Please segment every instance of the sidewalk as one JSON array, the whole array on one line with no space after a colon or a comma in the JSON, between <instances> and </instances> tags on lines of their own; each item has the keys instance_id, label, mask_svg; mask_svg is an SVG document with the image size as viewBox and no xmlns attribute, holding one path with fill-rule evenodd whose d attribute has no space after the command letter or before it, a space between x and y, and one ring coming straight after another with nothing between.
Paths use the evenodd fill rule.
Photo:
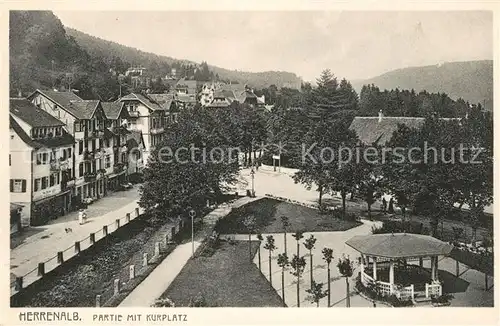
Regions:
<instances>
[{"instance_id":1,"label":"sidewalk","mask_svg":"<svg viewBox=\"0 0 500 326\"><path fill-rule=\"evenodd\" d=\"M155 268L153 272L136 287L121 303L118 307L150 307L156 299L160 297L170 285L180 272L190 258L192 253L191 242L187 242L178 246ZM232 207L239 207L242 202L247 202L249 198L243 197L232 204L231 207L227 206L221 206L205 216L204 220L208 216L217 216L220 218L228 215ZM212 229L214 225L205 224L205 227L195 235L195 252L203 240L209 233Z\"/></svg>"},{"instance_id":2,"label":"sidewalk","mask_svg":"<svg viewBox=\"0 0 500 326\"><path fill-rule=\"evenodd\" d=\"M78 212L73 212L65 216L52 221L46 225L29 228L26 232L28 235L23 238L22 243L10 251L10 260L11 280L17 276L22 276L38 267L38 263L46 261L55 256L58 251L62 251L74 245L75 241L79 241L89 236L90 233L102 230L102 226L112 223L119 218L123 218L128 213L133 213L137 205L137 201L139 197L137 186L135 188L128 191L114 193L109 195L90 205L87 210L88 220L84 225L79 225L77 217ZM66 233L65 228L71 228L72 232Z\"/></svg>"}]
</instances>

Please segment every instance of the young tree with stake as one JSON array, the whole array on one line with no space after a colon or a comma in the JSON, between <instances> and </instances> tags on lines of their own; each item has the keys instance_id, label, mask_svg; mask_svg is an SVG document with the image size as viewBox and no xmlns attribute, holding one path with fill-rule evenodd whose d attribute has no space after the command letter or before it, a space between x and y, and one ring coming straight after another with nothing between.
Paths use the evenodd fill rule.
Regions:
<instances>
[{"instance_id":1,"label":"young tree with stake","mask_svg":"<svg viewBox=\"0 0 500 326\"><path fill-rule=\"evenodd\" d=\"M266 243L264 246L265 249L268 250L269 254L269 280L272 287L272 262L271 257L272 253L276 248L275 244L274 246L275 241L274 237L271 235L270 235L266 237Z\"/></svg>"},{"instance_id":2,"label":"young tree with stake","mask_svg":"<svg viewBox=\"0 0 500 326\"><path fill-rule=\"evenodd\" d=\"M321 299L328 295L329 291L325 291L322 289L324 284L322 283L317 283L313 281L312 286L311 284L311 289L305 291L311 295L307 298L309 299L311 303L316 303L316 307L319 307L319 303Z\"/></svg>"},{"instance_id":3,"label":"young tree with stake","mask_svg":"<svg viewBox=\"0 0 500 326\"><path fill-rule=\"evenodd\" d=\"M312 250L314 249L317 239L311 233L310 237L305 240L304 245L307 250L309 250L310 264L310 284L312 290L313 282L313 257Z\"/></svg>"},{"instance_id":4,"label":"young tree with stake","mask_svg":"<svg viewBox=\"0 0 500 326\"><path fill-rule=\"evenodd\" d=\"M286 239L287 233L287 229L288 229L290 225L289 218L286 216L282 215L281 218L281 222L283 227L284 241L284 253L287 254L287 237Z\"/></svg>"},{"instance_id":5,"label":"young tree with stake","mask_svg":"<svg viewBox=\"0 0 500 326\"><path fill-rule=\"evenodd\" d=\"M278 265L282 268L281 275L281 281L282 295L283 301L286 305L285 298L285 290L284 275L285 269L290 263L288 257L286 253L283 253L278 255L278 259L277 261Z\"/></svg>"},{"instance_id":6,"label":"young tree with stake","mask_svg":"<svg viewBox=\"0 0 500 326\"><path fill-rule=\"evenodd\" d=\"M263 241L263 237L262 234L258 233L257 236L258 241L259 239L258 254L258 263L259 269L261 272L261 254L260 250L261 246L261 242Z\"/></svg>"},{"instance_id":7,"label":"young tree with stake","mask_svg":"<svg viewBox=\"0 0 500 326\"><path fill-rule=\"evenodd\" d=\"M295 233L291 235L296 239L297 243L297 257L301 256L300 255L299 253L300 249L300 245L299 240L303 238L303 233L302 231L298 231Z\"/></svg>"},{"instance_id":8,"label":"young tree with stake","mask_svg":"<svg viewBox=\"0 0 500 326\"><path fill-rule=\"evenodd\" d=\"M253 216L247 216L243 221L243 223L248 231L249 243L248 241L249 249L249 258L251 262L252 260L252 249L251 238L252 232L254 228L255 224L255 217Z\"/></svg>"},{"instance_id":9,"label":"young tree with stake","mask_svg":"<svg viewBox=\"0 0 500 326\"><path fill-rule=\"evenodd\" d=\"M296 276L297 278L297 307L300 307L300 278L305 268L306 262L304 257L300 257L296 255L295 254L290 264L291 268L292 266L292 272L291 270L292 275Z\"/></svg>"},{"instance_id":10,"label":"young tree with stake","mask_svg":"<svg viewBox=\"0 0 500 326\"><path fill-rule=\"evenodd\" d=\"M333 250L330 248L326 248L326 247L322 249L323 256L323 260L327 263L327 282L328 290L327 288L328 298L328 307L330 307L331 301L331 288L330 265L334 257L333 256Z\"/></svg>"},{"instance_id":11,"label":"young tree with stake","mask_svg":"<svg viewBox=\"0 0 500 326\"><path fill-rule=\"evenodd\" d=\"M352 277L354 268L353 267L353 263L348 256L343 255L341 259L339 259L337 266L340 274L346 279L346 289L347 293L346 300L346 307L350 307L349 278Z\"/></svg>"}]
</instances>

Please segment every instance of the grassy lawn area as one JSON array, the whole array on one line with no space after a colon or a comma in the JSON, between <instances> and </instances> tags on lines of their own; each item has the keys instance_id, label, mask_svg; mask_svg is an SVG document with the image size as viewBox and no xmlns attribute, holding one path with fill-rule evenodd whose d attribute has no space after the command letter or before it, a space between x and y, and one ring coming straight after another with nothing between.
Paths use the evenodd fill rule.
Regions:
<instances>
[{"instance_id":1,"label":"grassy lawn area","mask_svg":"<svg viewBox=\"0 0 500 326\"><path fill-rule=\"evenodd\" d=\"M283 307L283 302L279 296L254 264L248 259L248 241L236 241L233 245L222 241L214 254L209 257L202 256L189 260L175 280L171 284L160 298L170 298L177 306L188 306L191 298L201 295L206 301L208 306L227 307ZM252 250L257 251L259 242L252 241Z\"/></svg>"},{"instance_id":2,"label":"grassy lawn area","mask_svg":"<svg viewBox=\"0 0 500 326\"><path fill-rule=\"evenodd\" d=\"M321 215L317 210L301 206L268 198L264 198L245 205L239 208L234 210L218 225L217 230L223 234L244 234L248 233L243 221L246 216L253 215L256 221L256 232L265 233L279 233L283 231L282 224L280 218L283 214L289 218L290 225L289 230L292 232L299 230L306 232L323 231L344 231L361 224L360 222L337 219L329 215Z\"/></svg>"}]
</instances>

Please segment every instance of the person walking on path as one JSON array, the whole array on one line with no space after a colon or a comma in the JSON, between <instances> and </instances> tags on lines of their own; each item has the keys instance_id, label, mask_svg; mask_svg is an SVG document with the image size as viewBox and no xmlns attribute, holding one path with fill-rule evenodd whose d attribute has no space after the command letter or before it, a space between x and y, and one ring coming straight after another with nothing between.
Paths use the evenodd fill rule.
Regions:
<instances>
[{"instance_id":1,"label":"person walking on path","mask_svg":"<svg viewBox=\"0 0 500 326\"><path fill-rule=\"evenodd\" d=\"M389 214L394 214L394 205L393 198L391 197L389 202L388 211Z\"/></svg>"},{"instance_id":2,"label":"person walking on path","mask_svg":"<svg viewBox=\"0 0 500 326\"><path fill-rule=\"evenodd\" d=\"M79 224L81 225L85 224L86 220L86 214L84 209L80 209L78 215Z\"/></svg>"}]
</instances>

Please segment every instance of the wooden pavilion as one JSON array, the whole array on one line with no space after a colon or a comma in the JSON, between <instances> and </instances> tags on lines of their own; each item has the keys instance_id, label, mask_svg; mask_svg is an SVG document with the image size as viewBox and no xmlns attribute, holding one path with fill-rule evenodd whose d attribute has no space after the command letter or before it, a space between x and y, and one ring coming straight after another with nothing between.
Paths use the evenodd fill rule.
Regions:
<instances>
[{"instance_id":1,"label":"wooden pavilion","mask_svg":"<svg viewBox=\"0 0 500 326\"><path fill-rule=\"evenodd\" d=\"M417 234L398 233L396 234L378 234L362 236L356 236L348 240L346 244L361 253L360 265L361 269L360 276L363 285L377 284L378 288L382 295L394 295L399 298L413 301L417 295L422 298L425 294L425 299L429 299L433 296L442 296L442 286L438 277L438 262L440 256L449 256L453 246L430 236ZM429 270L424 268L425 259L430 259L430 276ZM411 263L418 261L418 265Z\"/></svg>"}]
</instances>

